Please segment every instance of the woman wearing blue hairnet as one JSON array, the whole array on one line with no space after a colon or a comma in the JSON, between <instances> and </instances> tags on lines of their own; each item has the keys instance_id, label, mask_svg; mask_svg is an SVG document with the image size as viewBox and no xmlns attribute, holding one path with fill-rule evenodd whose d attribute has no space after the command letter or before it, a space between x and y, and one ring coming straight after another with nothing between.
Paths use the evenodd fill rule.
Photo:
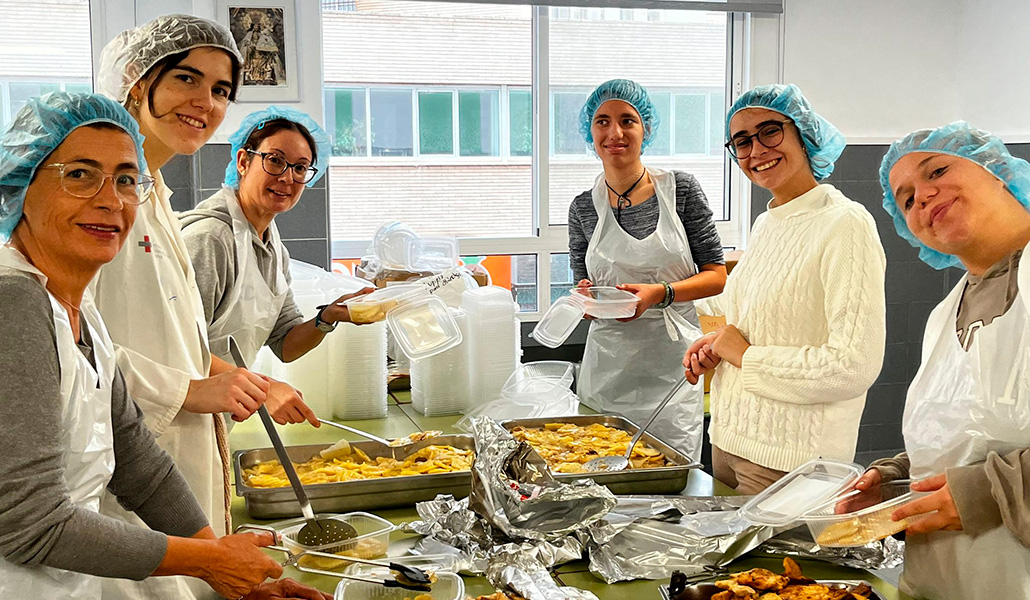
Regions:
<instances>
[{"instance_id":1,"label":"woman wearing blue hairnet","mask_svg":"<svg viewBox=\"0 0 1030 600\"><path fill-rule=\"evenodd\" d=\"M727 149L751 182L773 193L767 209L755 222L747 250L729 278L724 294L701 306L701 311L726 317L727 326L694 342L683 360L691 381L713 368L710 433L715 477L744 494L756 494L790 471L817 457L853 461L867 391L881 369L885 340L885 257L872 216L861 204L849 200L832 185L824 183L845 145L843 137L831 123L816 114L796 86L770 85L747 91L732 105L726 120Z\"/></svg>"},{"instance_id":2,"label":"woman wearing blue hairnet","mask_svg":"<svg viewBox=\"0 0 1030 600\"><path fill-rule=\"evenodd\" d=\"M921 365L907 393L903 425L906 454L875 462L857 486L879 496L878 484L895 479L917 478L911 489L929 494L900 507L892 516L896 520L922 514L922 519L909 523L902 589L913 595L941 600L980 600L1028 597L1030 590L1030 370L1030 270L1020 264L1030 240L1030 163L1011 156L1000 139L960 121L937 129L917 131L892 144L879 169L885 208L893 217L897 232L920 250L920 258L937 269L953 266L968 270L964 277L929 316L923 340Z\"/></svg>"},{"instance_id":3,"label":"woman wearing blue hairnet","mask_svg":"<svg viewBox=\"0 0 1030 600\"><path fill-rule=\"evenodd\" d=\"M580 114L580 130L601 161L604 169L592 189L576 197L569 208L569 242L571 266L580 286L617 286L638 296L636 315L620 322L599 319L591 322L577 390L582 401L596 411L620 413L635 421L643 421L680 378L680 357L690 342L700 334L693 300L721 292L726 276L722 247L707 201L696 179L687 173L645 168L641 156L659 126L659 117L645 89L633 81L618 79L602 83L589 97ZM703 390L697 385L672 401L651 429L656 436L697 460L700 456L703 424Z\"/></svg>"},{"instance_id":4,"label":"woman wearing blue hairnet","mask_svg":"<svg viewBox=\"0 0 1030 600\"><path fill-rule=\"evenodd\" d=\"M96 88L124 106L140 125L148 166L156 184L139 212L128 241L115 258L101 269L93 285L98 309L107 323L130 392L143 411L147 424L180 468L218 535L230 532L231 475L225 413L238 421L250 417L266 399L271 413L279 417L304 403L294 388L229 364L210 353L203 307L189 254L170 203L171 192L159 169L177 154L192 154L201 148L221 125L239 84L241 57L227 27L192 15L164 15L115 37L103 50ZM137 581L105 580L104 597L114 599L207 597L211 590L183 578ZM139 519L122 509L112 497L103 499L101 511L141 526ZM275 593L295 584L286 580L256 589L255 598Z\"/></svg>"},{"instance_id":5,"label":"woman wearing blue hairnet","mask_svg":"<svg viewBox=\"0 0 1030 600\"><path fill-rule=\"evenodd\" d=\"M227 347L226 337L233 335L249 365L266 343L283 362L292 362L316 346L340 321L349 321L346 307L336 304L357 294L347 294L323 309L306 323L290 292L289 254L280 240L274 218L296 206L305 187L313 185L324 172L331 151L327 134L308 115L285 107L275 106L249 115L231 139L234 160L227 166L224 188L182 216L183 234L192 259L208 325L208 336L213 351ZM294 422L318 418L297 410L290 420Z\"/></svg>"},{"instance_id":6,"label":"woman wearing blue hairnet","mask_svg":"<svg viewBox=\"0 0 1030 600\"><path fill-rule=\"evenodd\" d=\"M187 575L201 578L218 593L235 599L283 570L257 548L273 543L270 535L240 534L217 539L181 472L155 440L128 391L115 357L115 349L87 285L100 267L114 258L126 240L153 180L146 176L142 142L136 123L118 104L99 95L54 93L28 100L0 141L0 238L8 243L0 248L0 418L0 583L0 598L101 599L101 578L143 579L154 576ZM151 528L142 528L99 514L99 504L105 489Z\"/></svg>"}]
</instances>

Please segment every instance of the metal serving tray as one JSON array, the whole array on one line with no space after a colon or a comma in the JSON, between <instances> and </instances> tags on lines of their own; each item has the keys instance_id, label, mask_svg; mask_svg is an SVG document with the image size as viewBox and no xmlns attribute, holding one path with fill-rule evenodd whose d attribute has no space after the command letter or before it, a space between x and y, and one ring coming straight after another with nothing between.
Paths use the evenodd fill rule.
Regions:
<instances>
[{"instance_id":1,"label":"metal serving tray","mask_svg":"<svg viewBox=\"0 0 1030 600\"><path fill-rule=\"evenodd\" d=\"M646 431L641 440L662 453L670 464L663 467L640 469L629 469L619 472L555 474L556 479L563 481L571 481L588 478L606 486L615 494L677 494L686 487L690 469L702 468L702 464L683 454ZM516 427L539 428L548 423L567 423L582 426L598 423L612 428L624 430L631 435L635 434L639 428L635 423L619 415L601 414L597 415L577 415L543 418L517 419L505 421L501 425L510 431Z\"/></svg>"},{"instance_id":2,"label":"metal serving tray","mask_svg":"<svg viewBox=\"0 0 1030 600\"><path fill-rule=\"evenodd\" d=\"M723 590L715 586L714 583L701 583L687 587L683 593L676 596L675 600L710 600L714 595ZM845 585L851 587L867 582L850 580L844 581L838 581L818 580L817 583L833 587ZM672 600L669 590L668 585L662 585L658 587L663 600ZM877 590L873 589L870 596L870 600L887 600Z\"/></svg>"},{"instance_id":3,"label":"metal serving tray","mask_svg":"<svg viewBox=\"0 0 1030 600\"><path fill-rule=\"evenodd\" d=\"M459 498L469 495L471 477L468 471L459 472L401 476L310 485L304 486L314 511L318 513L335 513L412 505L418 502L434 499L438 494L451 494ZM236 494L245 498L247 511L253 518L268 519L300 516L300 507L291 487L273 488L256 488L248 486L243 480L242 471L259 463L278 459L272 448L237 451L234 455ZM295 463L303 463L330 446L330 443L287 447L288 454ZM432 438L431 445L447 445L462 449L475 449L471 435L443 435ZM360 449L373 458L385 455L385 448L373 441L351 442L352 447Z\"/></svg>"}]
</instances>

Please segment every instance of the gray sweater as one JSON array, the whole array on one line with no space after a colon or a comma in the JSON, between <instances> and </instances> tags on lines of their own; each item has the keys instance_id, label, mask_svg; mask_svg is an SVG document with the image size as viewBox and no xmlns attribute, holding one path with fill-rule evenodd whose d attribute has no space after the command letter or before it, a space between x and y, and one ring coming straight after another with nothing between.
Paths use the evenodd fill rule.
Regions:
<instances>
[{"instance_id":1,"label":"gray sweater","mask_svg":"<svg viewBox=\"0 0 1030 600\"><path fill-rule=\"evenodd\" d=\"M129 396L121 372L117 370L113 384L111 410L116 466L107 488L125 509L136 513L152 530L142 528L72 505L65 485L59 363L52 309L44 288L34 276L0 266L0 389L0 532L0 554L10 563L29 566L42 565L99 576L141 580L151 574L162 560L168 543L164 534L190 537L209 524L183 477L143 423L143 414ZM79 348L92 363L92 343L84 326Z\"/></svg>"},{"instance_id":2,"label":"gray sweater","mask_svg":"<svg viewBox=\"0 0 1030 600\"><path fill-rule=\"evenodd\" d=\"M681 171L674 171L676 182L676 212L684 227L694 263L699 267L706 264L725 264L721 242L713 218L713 214L700 185L692 175ZM568 224L570 263L573 273L573 283L588 278L585 259L589 243L598 222L598 215L593 205L592 190L587 190L575 198L570 206ZM626 232L639 240L654 232L657 226L660 210L656 195L647 200L622 211L618 222ZM613 215L620 212L612 208Z\"/></svg>"},{"instance_id":3,"label":"gray sweater","mask_svg":"<svg viewBox=\"0 0 1030 600\"><path fill-rule=\"evenodd\" d=\"M227 300L239 273L231 218L223 194L216 194L201 203L193 210L179 214L183 235L195 270L197 283L204 307L206 322L210 324L223 315L228 308ZM266 231L264 239L259 239L252 227L252 247L260 271L266 282L274 281L276 269L281 269L289 285L291 278L289 270L289 254L283 246L283 264L279 264L275 249ZM266 344L282 360L282 343L291 329L305 320L293 297L292 291L289 291L273 329Z\"/></svg>"}]
</instances>

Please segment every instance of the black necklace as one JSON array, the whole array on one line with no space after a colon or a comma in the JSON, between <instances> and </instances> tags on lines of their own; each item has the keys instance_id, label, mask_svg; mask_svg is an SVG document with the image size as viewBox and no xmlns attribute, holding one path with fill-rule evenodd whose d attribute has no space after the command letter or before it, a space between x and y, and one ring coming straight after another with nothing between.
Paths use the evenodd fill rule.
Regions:
<instances>
[{"instance_id":1,"label":"black necklace","mask_svg":"<svg viewBox=\"0 0 1030 600\"><path fill-rule=\"evenodd\" d=\"M646 168L631 186L622 193L618 192L608 184L607 180L605 180L606 187L617 196L617 221L621 223L621 209L632 207L632 202L628 196L640 182L646 173Z\"/></svg>"}]
</instances>

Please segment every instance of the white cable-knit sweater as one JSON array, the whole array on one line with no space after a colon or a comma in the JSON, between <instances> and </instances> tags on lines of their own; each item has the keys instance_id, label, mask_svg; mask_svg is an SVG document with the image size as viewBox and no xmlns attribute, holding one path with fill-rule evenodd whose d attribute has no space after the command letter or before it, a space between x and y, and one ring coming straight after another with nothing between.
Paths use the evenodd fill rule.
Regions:
<instances>
[{"instance_id":1,"label":"white cable-knit sweater","mask_svg":"<svg viewBox=\"0 0 1030 600\"><path fill-rule=\"evenodd\" d=\"M717 367L711 387L711 443L723 450L769 468L789 471L816 457L853 460L867 391L881 370L885 341L885 310L884 281L886 261L873 219L863 206L846 198L833 185L822 184L782 206L768 209L755 223L749 247L733 271L722 294L698 305L703 312L725 315L729 324L736 325L751 345L738 368L724 361Z\"/></svg>"}]
</instances>

